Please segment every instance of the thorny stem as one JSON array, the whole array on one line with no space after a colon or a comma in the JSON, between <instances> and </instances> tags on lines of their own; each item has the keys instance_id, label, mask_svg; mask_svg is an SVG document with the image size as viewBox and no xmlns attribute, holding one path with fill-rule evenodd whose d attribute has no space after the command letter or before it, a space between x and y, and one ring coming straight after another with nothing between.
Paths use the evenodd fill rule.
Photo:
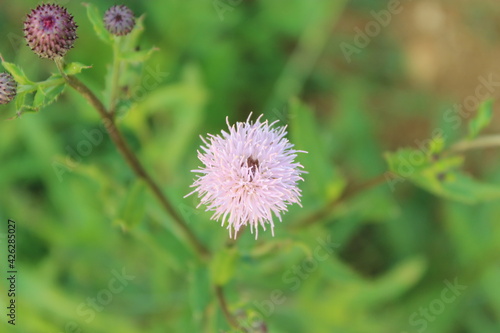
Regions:
<instances>
[{"instance_id":1,"label":"thorny stem","mask_svg":"<svg viewBox=\"0 0 500 333\"><path fill-rule=\"evenodd\" d=\"M86 85L73 76L67 76L64 72L62 59L56 59L56 64L61 74L69 85L84 97L97 111L103 120L104 125L112 140L116 147L130 167L139 178L143 179L165 210L184 234L197 253L201 258L206 259L210 256L209 250L203 245L184 220L174 208L172 204L163 193L157 184L144 168L133 151L132 151L115 124L113 116L108 111L104 105Z\"/></svg>"},{"instance_id":2,"label":"thorny stem","mask_svg":"<svg viewBox=\"0 0 500 333\"><path fill-rule=\"evenodd\" d=\"M239 329L242 332L247 332L247 330L240 326L236 319L231 313L229 310L224 294L222 287L223 286L216 285L215 287L215 291L217 299L222 310L224 316L231 327L235 329Z\"/></svg>"}]
</instances>

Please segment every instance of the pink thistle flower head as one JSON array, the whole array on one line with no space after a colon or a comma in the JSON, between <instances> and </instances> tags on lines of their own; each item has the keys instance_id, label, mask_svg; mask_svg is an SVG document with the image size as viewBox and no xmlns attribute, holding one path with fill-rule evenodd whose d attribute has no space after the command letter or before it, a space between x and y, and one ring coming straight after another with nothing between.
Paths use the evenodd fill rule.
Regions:
<instances>
[{"instance_id":1,"label":"pink thistle flower head","mask_svg":"<svg viewBox=\"0 0 500 333\"><path fill-rule=\"evenodd\" d=\"M112 34L117 36L121 36L129 34L135 26L135 21L134 14L131 9L130 9L124 5L116 5L106 10L104 17L104 23L107 30Z\"/></svg>"},{"instance_id":2,"label":"pink thistle flower head","mask_svg":"<svg viewBox=\"0 0 500 333\"><path fill-rule=\"evenodd\" d=\"M286 137L286 127L272 127L276 122L261 121L262 114L254 123L250 121L251 113L246 122L239 122L231 126L227 120L229 132L222 131L221 135L208 135L207 139L202 138L204 145L198 153L198 157L203 164L201 168L192 171L200 174L191 186L196 189L187 196L197 192L200 199L198 207L202 204L206 206L206 211L213 211L212 220L220 220L223 227L227 219L230 238L236 236L241 227L249 224L252 234L255 229L255 237L258 237L259 226L266 231L266 224L270 225L271 231L274 237L273 214L281 222L281 213L287 210L287 206L294 203L300 204L300 198L301 192L297 185L302 178L303 167L300 163L295 162L295 158L300 151L294 150L292 145Z\"/></svg>"},{"instance_id":3,"label":"pink thistle flower head","mask_svg":"<svg viewBox=\"0 0 500 333\"><path fill-rule=\"evenodd\" d=\"M68 50L72 48L77 36L76 32L77 26L73 19L73 16L69 14L65 8L55 4L42 4L28 14L24 24L24 33L29 47L40 57L52 59L64 56Z\"/></svg>"}]
</instances>

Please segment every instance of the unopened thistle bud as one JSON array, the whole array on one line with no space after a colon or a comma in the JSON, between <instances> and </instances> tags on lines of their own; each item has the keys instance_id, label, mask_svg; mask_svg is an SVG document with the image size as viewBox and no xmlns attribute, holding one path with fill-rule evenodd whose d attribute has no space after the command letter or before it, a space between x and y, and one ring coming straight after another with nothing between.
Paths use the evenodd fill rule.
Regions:
<instances>
[{"instance_id":1,"label":"unopened thistle bud","mask_svg":"<svg viewBox=\"0 0 500 333\"><path fill-rule=\"evenodd\" d=\"M10 102L15 98L17 89L17 83L9 73L3 72L4 73L0 73L0 104L6 104Z\"/></svg>"},{"instance_id":2,"label":"unopened thistle bud","mask_svg":"<svg viewBox=\"0 0 500 333\"><path fill-rule=\"evenodd\" d=\"M76 32L77 26L73 19L73 16L67 12L66 8L53 4L42 4L28 14L24 26L24 33L29 47L40 57L52 59L59 57L63 57L73 45L77 37Z\"/></svg>"},{"instance_id":3,"label":"unopened thistle bud","mask_svg":"<svg viewBox=\"0 0 500 333\"><path fill-rule=\"evenodd\" d=\"M107 10L104 16L104 23L107 30L112 34L117 36L121 36L129 34L135 26L135 21L134 14L131 9L130 9L124 5L117 5L112 7Z\"/></svg>"}]
</instances>

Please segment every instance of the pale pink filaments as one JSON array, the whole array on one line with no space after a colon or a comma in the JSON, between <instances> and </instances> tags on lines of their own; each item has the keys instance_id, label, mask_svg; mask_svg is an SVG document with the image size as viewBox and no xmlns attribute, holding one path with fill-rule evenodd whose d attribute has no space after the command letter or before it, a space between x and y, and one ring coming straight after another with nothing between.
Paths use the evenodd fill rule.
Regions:
<instances>
[{"instance_id":1,"label":"pale pink filaments","mask_svg":"<svg viewBox=\"0 0 500 333\"><path fill-rule=\"evenodd\" d=\"M229 132L222 131L220 135L208 135L207 139L202 138L204 145L198 153L198 157L203 164L201 168L192 171L199 174L192 185L196 189L190 195L197 192L200 199L200 205L205 205L207 211L213 211L212 220L220 220L223 227L227 219L230 237L235 237L242 226L249 225L251 232L255 231L255 237L258 237L259 224L266 231L266 224L270 225L271 231L274 237L273 215L281 222L281 213L287 210L287 206L296 203L300 205L301 192L297 183L302 180L301 174L305 173L301 164L295 161L298 152L304 152L295 150L286 137L286 127L272 127L276 123L261 122L262 115L254 122L250 122L250 115L245 123L239 122L231 126L227 121Z\"/></svg>"}]
</instances>

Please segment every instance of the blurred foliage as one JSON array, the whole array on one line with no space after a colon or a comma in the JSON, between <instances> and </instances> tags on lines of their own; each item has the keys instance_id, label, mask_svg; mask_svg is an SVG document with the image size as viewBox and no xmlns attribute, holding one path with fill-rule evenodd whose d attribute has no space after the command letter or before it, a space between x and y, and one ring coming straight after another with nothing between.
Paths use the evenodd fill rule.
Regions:
<instances>
[{"instance_id":1,"label":"blurred foliage","mask_svg":"<svg viewBox=\"0 0 500 333\"><path fill-rule=\"evenodd\" d=\"M452 78L440 87L425 70L410 70L420 52L401 37L418 5L410 4L347 62L339 45L356 39L355 27L365 28L379 11L388 9L386 1L309 1L303 0L193 1L127 1L145 27L132 38L136 53L121 56L131 64L125 79L134 82L121 93L129 97L120 104L119 125L128 141L194 231L216 255L210 264L200 263L143 183L137 180L112 145L95 111L73 90L61 91L53 62L39 59L23 44L22 21L37 0L19 0L0 10L0 52L8 62L22 67L33 89L20 94L17 102L0 108L0 241L3 264L8 218L17 221L18 315L16 327L7 324L3 313L0 331L30 333L51 332L231 332L217 300L213 284L222 285L231 311L249 332L333 332L350 333L385 332L494 333L500 328L500 223L500 162L497 149L451 154L450 149L459 139L471 140L491 128L500 130L491 99L480 107L476 117L444 117L453 105L473 93L478 81L471 82L468 90L451 92ZM275 237L263 232L257 240L247 232L228 248L228 233L200 207L195 197L182 198L190 191L201 136L224 129L226 116L233 122L246 119L250 111L289 126L289 137L298 149L310 152L298 156L308 173L304 176L302 208L293 206L275 230ZM79 26L79 39L66 57L72 74L91 64L79 77L103 98L107 98L112 52L108 35L100 29L96 15L116 3L104 0L86 8L76 1L63 1ZM486 1L465 5L438 1L448 15L464 15L465 28L497 45L498 28L495 9ZM300 229L299 223L338 198L352 186L381 175L383 182L341 202L321 220ZM429 1L423 1L429 23L438 17ZM2 277L0 296L2 308L6 307L7 284ZM34 111L15 119L15 106ZM469 69L472 78L493 73ZM57 96L58 101L38 110Z\"/></svg>"}]
</instances>

